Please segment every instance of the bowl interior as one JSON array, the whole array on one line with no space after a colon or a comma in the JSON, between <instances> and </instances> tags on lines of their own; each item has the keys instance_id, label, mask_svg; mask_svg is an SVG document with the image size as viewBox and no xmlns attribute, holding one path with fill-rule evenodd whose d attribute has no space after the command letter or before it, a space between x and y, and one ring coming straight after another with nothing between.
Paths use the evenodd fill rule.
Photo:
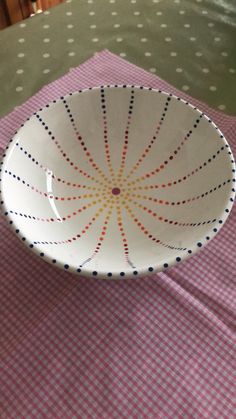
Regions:
<instances>
[{"instance_id":1,"label":"bowl interior","mask_svg":"<svg viewBox=\"0 0 236 419\"><path fill-rule=\"evenodd\" d=\"M33 248L48 260L72 270L86 274L111 275L126 275L160 270L187 257L208 242L219 229L227 217L232 202L232 156L225 138L212 122L197 109L172 95L148 89L129 87L108 87L89 90L63 97L34 114L16 134L4 160L2 190L5 207L15 227Z\"/></svg>"}]
</instances>

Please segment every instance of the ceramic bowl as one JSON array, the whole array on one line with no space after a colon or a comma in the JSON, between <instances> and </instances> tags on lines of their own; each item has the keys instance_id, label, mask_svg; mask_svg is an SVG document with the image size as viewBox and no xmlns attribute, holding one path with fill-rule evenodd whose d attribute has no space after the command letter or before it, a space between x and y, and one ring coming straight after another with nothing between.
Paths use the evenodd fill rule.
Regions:
<instances>
[{"instance_id":1,"label":"ceramic bowl","mask_svg":"<svg viewBox=\"0 0 236 419\"><path fill-rule=\"evenodd\" d=\"M232 154L224 136L212 121L198 109L171 94L143 87L125 86L107 86L80 91L60 98L32 115L20 129L11 141L3 161L2 178L2 199L6 214L15 231L24 243L45 260L71 272L86 275L112 278L134 276L157 272L182 261L207 244L224 224L232 206L234 197L233 172L235 168Z\"/></svg>"}]
</instances>

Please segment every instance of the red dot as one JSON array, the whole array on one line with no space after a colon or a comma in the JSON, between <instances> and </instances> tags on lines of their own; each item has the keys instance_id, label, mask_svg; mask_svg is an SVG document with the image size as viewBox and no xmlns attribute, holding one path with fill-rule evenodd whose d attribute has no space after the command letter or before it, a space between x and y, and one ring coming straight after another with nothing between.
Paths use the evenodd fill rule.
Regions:
<instances>
[{"instance_id":1,"label":"red dot","mask_svg":"<svg viewBox=\"0 0 236 419\"><path fill-rule=\"evenodd\" d=\"M112 194L115 195L119 195L121 191L120 190L119 188L115 187L112 189Z\"/></svg>"}]
</instances>

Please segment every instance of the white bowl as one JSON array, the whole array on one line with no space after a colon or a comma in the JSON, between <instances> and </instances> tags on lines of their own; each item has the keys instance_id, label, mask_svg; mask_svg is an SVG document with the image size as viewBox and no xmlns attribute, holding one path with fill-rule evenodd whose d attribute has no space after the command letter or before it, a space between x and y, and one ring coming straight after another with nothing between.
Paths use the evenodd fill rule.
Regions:
<instances>
[{"instance_id":1,"label":"white bowl","mask_svg":"<svg viewBox=\"0 0 236 419\"><path fill-rule=\"evenodd\" d=\"M209 242L223 225L231 209L234 197L233 174L235 167L231 151L223 135L211 120L196 108L171 94L147 88L130 86L108 86L85 90L62 97L35 113L20 129L11 141L3 161L2 178L2 198L7 217L22 241L45 260L74 273L104 277L130 277L160 271L185 259Z\"/></svg>"}]
</instances>

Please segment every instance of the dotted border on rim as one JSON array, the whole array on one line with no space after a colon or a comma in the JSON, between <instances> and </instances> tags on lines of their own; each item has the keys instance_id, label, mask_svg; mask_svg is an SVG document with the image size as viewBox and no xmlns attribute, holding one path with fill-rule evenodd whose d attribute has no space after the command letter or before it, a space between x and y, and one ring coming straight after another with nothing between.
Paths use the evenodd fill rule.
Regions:
<instances>
[{"instance_id":1,"label":"dotted border on rim","mask_svg":"<svg viewBox=\"0 0 236 419\"><path fill-rule=\"evenodd\" d=\"M206 236L201 242L197 242L195 247L193 250L189 249L184 256L178 256L174 258L169 262L165 262L160 266L143 268L139 271L135 270L127 273L123 272L103 272L91 271L79 268L70 268L69 264L52 259L37 249L37 245L35 245L22 235L16 224L13 223L2 199L2 193L0 189L0 203L4 210L4 214L7 218L9 223L16 234L33 252L48 262L72 273L89 277L112 278L126 278L149 275L162 271L180 262L185 260L202 248L211 240L215 237L225 223L232 208L236 193L236 190L234 186L235 178L233 178L231 192L227 207L224 211L224 216L220 217L223 219L218 220L219 226L218 228L214 227L212 230L213 234L210 236ZM232 173L235 174L235 163L231 149L224 135L211 119L197 108L185 100L173 94L155 88L125 84L121 85L116 84L114 85L106 85L91 87L73 92L55 99L35 112L29 117L25 121L14 134L12 138L8 143L4 150L0 164L3 165L6 156L6 152L18 133L28 120L29 121L37 112L45 110L54 104L59 103L65 98L94 90L99 90L103 88L107 89L112 88L124 88L140 90L152 91L160 94L167 95L183 103L199 113L217 130L220 140L224 142L225 146L228 150L227 154L231 156L231 161ZM0 185L3 179L0 176ZM0 173L3 171L0 167Z\"/></svg>"}]
</instances>

